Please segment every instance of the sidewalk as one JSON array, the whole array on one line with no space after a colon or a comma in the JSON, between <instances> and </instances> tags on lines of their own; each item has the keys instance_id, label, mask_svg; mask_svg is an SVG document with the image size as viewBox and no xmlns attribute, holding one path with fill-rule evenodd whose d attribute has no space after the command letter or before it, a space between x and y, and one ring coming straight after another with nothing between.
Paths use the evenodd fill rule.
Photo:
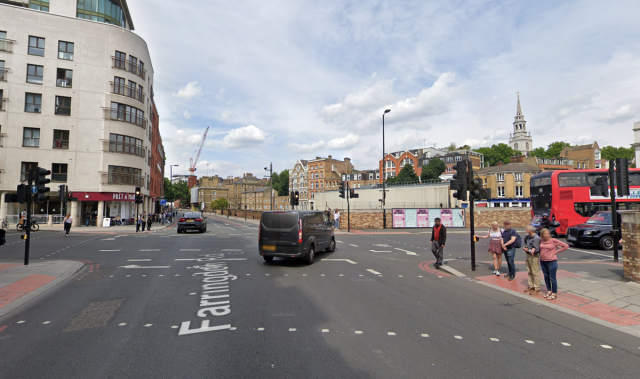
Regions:
<instances>
[{"instance_id":1,"label":"sidewalk","mask_svg":"<svg viewBox=\"0 0 640 379\"><path fill-rule=\"evenodd\" d=\"M26 266L20 263L0 263L0 318L8 313L67 279L83 267L84 263L77 261L58 260L60 261L53 261L33 263ZM0 325L0 332L5 327Z\"/></svg>"},{"instance_id":2,"label":"sidewalk","mask_svg":"<svg viewBox=\"0 0 640 379\"><path fill-rule=\"evenodd\" d=\"M71 234L80 233L113 233L124 234L129 233L136 234L136 225L122 225L120 226L101 227L91 226L88 227L84 226L75 226L71 228ZM39 224L39 231L55 231L64 232L63 224L55 224L51 226L47 226L46 224ZM168 223L163 225L158 223L153 223L150 232L167 229L173 226L175 222L171 224ZM24 232L18 232L15 228L7 230L22 234ZM149 233L149 231L145 231L144 233Z\"/></svg>"}]
</instances>

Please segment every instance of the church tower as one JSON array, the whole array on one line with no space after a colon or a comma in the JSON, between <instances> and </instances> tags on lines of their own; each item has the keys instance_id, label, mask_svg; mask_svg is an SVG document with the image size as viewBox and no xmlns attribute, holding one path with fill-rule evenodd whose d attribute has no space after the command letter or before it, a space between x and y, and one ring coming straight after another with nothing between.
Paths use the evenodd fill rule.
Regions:
<instances>
[{"instance_id":1,"label":"church tower","mask_svg":"<svg viewBox=\"0 0 640 379\"><path fill-rule=\"evenodd\" d=\"M510 147L517 151L519 151L523 154L528 156L531 151L533 150L533 146L531 134L527 132L526 127L526 122L522 113L519 95L518 91L517 111L513 125L513 133L510 134L509 143Z\"/></svg>"}]
</instances>

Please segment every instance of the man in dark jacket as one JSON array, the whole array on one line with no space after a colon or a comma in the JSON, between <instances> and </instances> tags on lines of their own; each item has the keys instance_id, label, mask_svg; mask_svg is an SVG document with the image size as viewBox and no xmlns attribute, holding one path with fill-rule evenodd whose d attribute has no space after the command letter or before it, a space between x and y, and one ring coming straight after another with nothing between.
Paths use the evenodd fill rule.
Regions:
<instances>
[{"instance_id":1,"label":"man in dark jacket","mask_svg":"<svg viewBox=\"0 0 640 379\"><path fill-rule=\"evenodd\" d=\"M443 250L445 246L446 240L446 227L441 224L441 218L435 218L435 224L432 229L431 246L432 252L436 258L436 262L434 266L437 270L443 263Z\"/></svg>"}]
</instances>

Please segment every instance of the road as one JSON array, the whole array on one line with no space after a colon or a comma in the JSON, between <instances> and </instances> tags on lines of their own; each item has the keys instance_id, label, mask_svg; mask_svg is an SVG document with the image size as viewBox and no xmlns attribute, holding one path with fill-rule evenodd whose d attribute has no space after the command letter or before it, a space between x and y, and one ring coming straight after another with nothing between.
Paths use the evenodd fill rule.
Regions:
<instances>
[{"instance_id":1,"label":"road","mask_svg":"<svg viewBox=\"0 0 640 379\"><path fill-rule=\"evenodd\" d=\"M591 322L430 268L422 263L433 260L425 234L339 234L337 251L318 255L315 264L308 266L296 261L278 260L266 264L257 253L257 225L210 216L207 234L179 234L173 229L145 235L73 234L67 239L61 233L43 232L32 242L32 260L65 259L87 261L88 265L73 278L0 319L0 326L7 326L0 334L0 378L212 378L416 378L433 377L624 378L635 377L640 363L640 339ZM446 251L453 259L468 250L467 235L451 233ZM2 260L22 260L22 244L10 235L10 246L2 251ZM203 275L205 266L217 271L211 277ZM222 330L203 331L219 325Z\"/></svg>"}]
</instances>

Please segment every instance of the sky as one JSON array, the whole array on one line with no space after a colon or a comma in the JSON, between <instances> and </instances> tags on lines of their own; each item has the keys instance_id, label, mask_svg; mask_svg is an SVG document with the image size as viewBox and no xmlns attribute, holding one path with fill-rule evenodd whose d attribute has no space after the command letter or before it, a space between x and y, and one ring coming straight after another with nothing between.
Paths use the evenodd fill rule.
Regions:
<instances>
[{"instance_id":1,"label":"sky","mask_svg":"<svg viewBox=\"0 0 640 379\"><path fill-rule=\"evenodd\" d=\"M633 123L640 120L640 30L637 19L640 2L632 0L541 0L535 1L501 0L338 1L334 0L210 1L129 0L135 31L147 41L152 59L156 103L160 116L160 129L169 165L177 164L172 174L188 174L190 159L196 155L206 128L210 128L197 165L196 175L237 176L249 171L260 178L271 161L276 172L292 168L297 160L330 155L339 160L349 156L357 169L373 169L382 155L382 116L384 109L392 109L385 117L385 151L467 144L475 148L508 142L514 119L519 91L524 116L536 148L560 140L575 144L597 142L601 145L628 146L633 140Z\"/></svg>"}]
</instances>

